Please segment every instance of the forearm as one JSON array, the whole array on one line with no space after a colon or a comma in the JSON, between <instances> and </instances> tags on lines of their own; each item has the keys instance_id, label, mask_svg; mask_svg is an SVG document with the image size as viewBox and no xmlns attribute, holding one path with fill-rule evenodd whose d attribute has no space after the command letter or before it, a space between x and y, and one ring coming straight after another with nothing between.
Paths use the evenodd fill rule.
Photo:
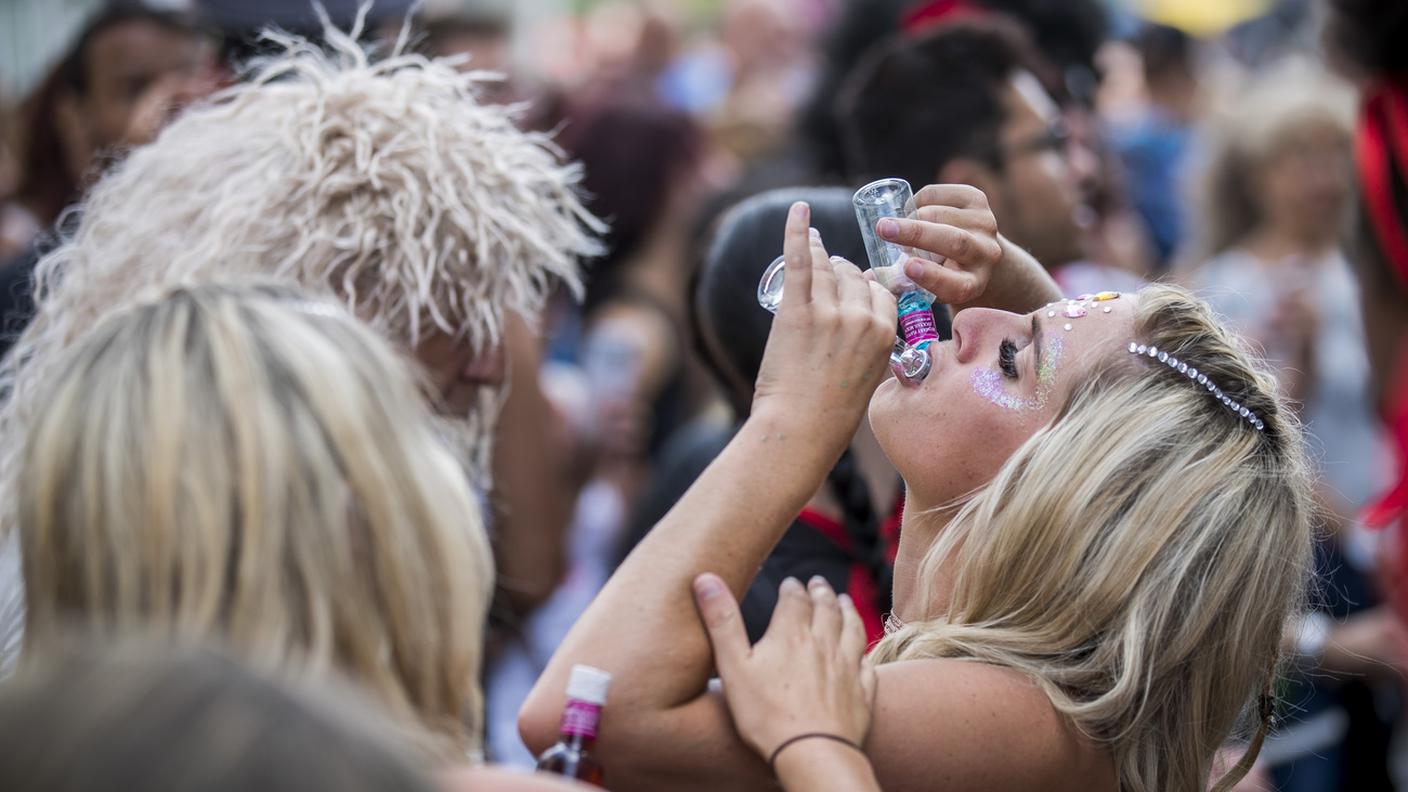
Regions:
<instances>
[{"instance_id":1,"label":"forearm","mask_svg":"<svg viewBox=\"0 0 1408 792\"><path fill-rule=\"evenodd\" d=\"M787 792L880 792L880 787L867 756L858 750L825 739L808 739L785 748L778 756L775 765L777 776Z\"/></svg>"},{"instance_id":2,"label":"forearm","mask_svg":"<svg viewBox=\"0 0 1408 792\"><path fill-rule=\"evenodd\" d=\"M653 714L664 712L698 697L704 690L712 663L706 633L694 614L690 583L705 571L717 573L739 597L779 538L819 485L844 446L785 414L768 411L755 413L705 473L625 561L566 638L532 692L519 719L529 748L539 749L554 738L569 669L575 663L590 663L612 672L624 682L613 689L608 709L612 714L604 726L603 747L609 747L611 724L637 725Z\"/></svg>"},{"instance_id":3,"label":"forearm","mask_svg":"<svg viewBox=\"0 0 1408 792\"><path fill-rule=\"evenodd\" d=\"M1003 251L1002 261L994 270L986 288L979 297L967 303L950 306L953 313L969 307L987 307L1022 313L1034 310L1060 299L1062 295L1055 281L1037 260L1027 252L1006 238L999 236L999 242Z\"/></svg>"}]
</instances>

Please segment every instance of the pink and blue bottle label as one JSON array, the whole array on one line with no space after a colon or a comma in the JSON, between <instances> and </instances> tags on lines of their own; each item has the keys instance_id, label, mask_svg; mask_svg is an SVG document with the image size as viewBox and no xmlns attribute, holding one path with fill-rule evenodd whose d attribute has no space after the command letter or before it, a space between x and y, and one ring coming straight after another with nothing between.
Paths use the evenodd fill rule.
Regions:
<instances>
[{"instance_id":1,"label":"pink and blue bottle label","mask_svg":"<svg viewBox=\"0 0 1408 792\"><path fill-rule=\"evenodd\" d=\"M569 699L562 718L560 734L578 736L589 739L595 739L602 712L602 706L583 701L574 699Z\"/></svg>"},{"instance_id":2,"label":"pink and blue bottle label","mask_svg":"<svg viewBox=\"0 0 1408 792\"><path fill-rule=\"evenodd\" d=\"M901 332L907 344L912 347L923 349L939 338L933 313L927 300L921 292L913 291L901 296L898 307Z\"/></svg>"}]
</instances>

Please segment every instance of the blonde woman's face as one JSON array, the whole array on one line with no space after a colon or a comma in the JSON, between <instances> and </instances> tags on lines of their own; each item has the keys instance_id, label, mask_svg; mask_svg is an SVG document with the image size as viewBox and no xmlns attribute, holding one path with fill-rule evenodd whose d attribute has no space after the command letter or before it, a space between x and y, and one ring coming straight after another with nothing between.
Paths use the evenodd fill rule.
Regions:
<instances>
[{"instance_id":1,"label":"blonde woman's face","mask_svg":"<svg viewBox=\"0 0 1408 792\"><path fill-rule=\"evenodd\" d=\"M870 405L870 422L875 435L906 482L911 500L923 508L943 505L989 482L1004 462L1026 440L1055 416L1075 386L1092 372L1094 364L1113 355L1127 355L1137 301L1131 293L1113 300L1090 303L1076 311L1065 300L1024 315L977 307L965 310L954 317L954 339L933 345L933 371L919 387L907 387L892 379L881 385Z\"/></svg>"}]
</instances>

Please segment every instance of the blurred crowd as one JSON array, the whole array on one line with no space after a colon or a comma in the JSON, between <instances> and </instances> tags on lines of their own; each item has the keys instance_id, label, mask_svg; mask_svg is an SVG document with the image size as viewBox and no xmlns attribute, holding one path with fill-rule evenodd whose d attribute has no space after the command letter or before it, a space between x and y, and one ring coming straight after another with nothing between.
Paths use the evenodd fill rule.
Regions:
<instances>
[{"instance_id":1,"label":"blurred crowd","mask_svg":"<svg viewBox=\"0 0 1408 792\"><path fill-rule=\"evenodd\" d=\"M1097 0L605 0L527 14L508 0L324 3L326 17L295 4L199 0L183 10L115 0L100 5L29 93L0 108L0 350L6 351L2 431L6 517L26 526L23 539L7 536L4 659L27 684L0 696L0 744L22 746L30 729L70 729L70 751L93 751L69 710L95 705L87 730L127 730L179 710L189 727L148 726L151 741L220 754L222 737L205 708L283 729L270 768L312 755L344 782L303 788L373 789L367 778L411 771L362 711L336 692L284 689L217 653L78 648L26 676L23 656L77 620L118 628L156 611L195 635L213 610L257 668L284 660L291 634L315 647L307 663L365 675L377 706L462 722L433 753L479 745L492 763L532 767L518 713L557 648L617 567L727 445L749 413L772 318L755 304L758 275L781 252L788 207L804 199L831 252L865 265L850 194L874 178L975 186L985 194L1003 236L1039 260L1067 297L1169 281L1193 289L1265 356L1305 425L1318 475L1314 608L1285 639L1300 661L1279 679L1275 727L1240 790L1408 789L1408 632L1395 606L1395 549L1374 524L1397 520L1394 403L1405 285L1359 248L1375 210L1357 193L1356 124L1372 74L1404 66L1392 48L1312 0L1247 3L1243 15ZM749 637L763 636L785 578L819 576L852 599L870 641L885 633L904 484L865 424L765 562L740 605ZM329 538L276 536L256 509L239 540L220 539L224 502L185 500L163 510L141 477L207 481L240 508L289 510L310 526L332 525L340 494L251 450L291 438L305 443L296 455L354 459L374 439L389 461L353 472L350 488L383 494L361 501L359 547L333 552ZM180 416L203 447L228 450L252 469L165 470L167 448L133 428L148 419L121 396L186 388L232 410ZM357 350L347 381L389 382L384 401L303 380L299 360L322 353L311 327L326 321L334 347ZM173 284L188 290L100 342L64 349L103 313ZM277 305L308 300L271 283L243 296L196 284L222 272L290 279L334 298L290 319ZM262 397L218 376L163 379L164 367L237 365L254 359L280 370ZM440 545L403 524L479 511L491 546ZM102 371L111 345L125 345L151 373L93 391L58 370ZM447 435L469 468L465 491L406 473L443 464L428 448ZM228 567L289 565L290 582L250 568L234 591L203 590ZM492 593L452 582L454 565L494 564ZM1347 9L1372 8L1385 31L1408 32L1401 7L1343 0ZM466 669L483 681L482 715L461 718ZM316 437L304 413L338 410L345 435ZM126 515L147 531L106 533L88 509ZM170 540L178 530L241 546L231 555ZM436 413L397 406L400 389L429 392ZM475 617L444 602L483 599L487 629L467 629ZM422 367L412 377L354 315ZM286 499L259 503L254 492L299 480ZM366 609L392 614L365 634L351 627ZM137 773L99 750L95 774ZM44 431L73 465L35 450ZM179 343L200 350L195 364L170 357ZM99 428L80 429L82 414L105 416ZM416 597L402 579L435 581ZM187 768L193 786L223 788Z\"/></svg>"}]
</instances>

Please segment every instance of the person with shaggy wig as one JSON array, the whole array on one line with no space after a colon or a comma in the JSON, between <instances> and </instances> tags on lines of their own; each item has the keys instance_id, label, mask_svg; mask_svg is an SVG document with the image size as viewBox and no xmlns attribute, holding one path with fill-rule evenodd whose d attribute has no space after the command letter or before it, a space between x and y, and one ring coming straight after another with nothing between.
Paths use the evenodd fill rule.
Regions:
<instances>
[{"instance_id":1,"label":"person with shaggy wig","mask_svg":"<svg viewBox=\"0 0 1408 792\"><path fill-rule=\"evenodd\" d=\"M456 71L456 62L406 54L405 33L387 58L375 62L357 44L361 20L345 33L328 26L324 51L295 36L266 34L283 52L257 64L249 78L182 116L93 187L73 235L38 263L35 275L36 315L0 369L0 386L11 393L0 414L7 464L13 464L13 436L39 408L28 386L80 332L108 313L167 285L253 275L282 278L335 297L422 365L427 384L482 489L488 485L490 429L501 397L505 354L524 376L515 378L513 399L542 403L533 378L537 354L528 329L550 290L561 285L580 292L578 257L596 253L602 224L585 209L576 191L580 176L547 135L519 131L512 109L477 101L486 75ZM552 526L565 522L570 499L557 515L544 513L553 497L524 494L517 478L497 485L494 497L512 504L513 524L497 523L499 578L523 600L509 605L523 611L555 584L561 569L561 541ZM514 424L521 435L498 439L517 456L547 453L546 424L540 417ZM537 487L552 459L512 459L514 470L535 470Z\"/></svg>"}]
</instances>

